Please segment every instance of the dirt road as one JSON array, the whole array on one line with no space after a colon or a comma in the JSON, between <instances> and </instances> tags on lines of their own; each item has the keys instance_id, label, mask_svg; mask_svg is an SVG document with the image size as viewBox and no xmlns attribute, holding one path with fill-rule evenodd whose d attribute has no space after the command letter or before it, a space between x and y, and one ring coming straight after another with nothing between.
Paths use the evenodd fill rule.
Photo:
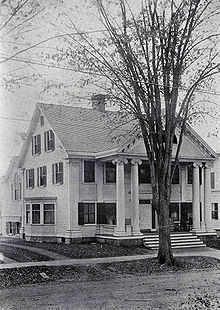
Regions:
<instances>
[{"instance_id":1,"label":"dirt road","mask_svg":"<svg viewBox=\"0 0 220 310\"><path fill-rule=\"evenodd\" d=\"M220 303L218 305L218 300L220 301L220 270L202 271L180 272L142 276L131 276L121 277L100 281L79 282L67 281L37 285L13 287L9 289L2 289L0 292L0 309L45 309L49 310L56 309L132 309L198 309L192 307L195 304L204 305L204 308L199 309L220 309Z\"/></svg>"}]
</instances>

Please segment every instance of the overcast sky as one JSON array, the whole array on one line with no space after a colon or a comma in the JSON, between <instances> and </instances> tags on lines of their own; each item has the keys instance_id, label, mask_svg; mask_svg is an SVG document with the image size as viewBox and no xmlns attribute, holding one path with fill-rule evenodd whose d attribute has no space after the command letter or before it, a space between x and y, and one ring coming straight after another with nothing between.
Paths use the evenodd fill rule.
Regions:
<instances>
[{"instance_id":1,"label":"overcast sky","mask_svg":"<svg viewBox=\"0 0 220 310\"><path fill-rule=\"evenodd\" d=\"M17 55L16 60L11 60L0 65L0 70L2 74L0 81L0 143L1 147L0 156L0 175L4 174L9 162L11 156L18 155L22 144L20 134L27 131L34 108L37 102L58 103L68 103L69 98L64 95L66 91L73 94L71 101L77 105L84 106L89 104L90 91L89 86L82 89L75 85L80 75L68 70L49 67L45 66L52 61L44 58L43 65L35 63L43 60L39 56L45 57L46 53L56 52L56 47L66 47L65 43L59 38L55 38ZM17 25L19 21L13 21L0 31L0 61L24 48L28 47L43 40L69 32L68 25L72 25L70 21L74 21L78 29L85 32L89 32L102 30L103 26L99 22L98 17L91 5L91 0L38 0L40 9L44 10L29 23L26 32L25 29L18 35L13 31L6 35L13 25ZM203 124L197 127L203 138L207 140L215 149L220 152L220 137L212 136L207 129L207 125ZM54 92L47 93L43 92L45 84L45 80L53 80L57 83L61 83L59 89ZM21 79L21 83L17 86L5 88L5 78L22 78L26 76L30 77L26 79ZM211 98L220 104L220 95L219 78L216 82L216 90L219 95L211 95ZM219 120L216 120L213 130L215 134L220 127ZM1 14L5 15L5 20L7 20L7 9L1 6ZM131 0L134 10L141 1L137 0ZM26 63L29 59L32 63ZM81 99L76 96L83 97Z\"/></svg>"}]
</instances>

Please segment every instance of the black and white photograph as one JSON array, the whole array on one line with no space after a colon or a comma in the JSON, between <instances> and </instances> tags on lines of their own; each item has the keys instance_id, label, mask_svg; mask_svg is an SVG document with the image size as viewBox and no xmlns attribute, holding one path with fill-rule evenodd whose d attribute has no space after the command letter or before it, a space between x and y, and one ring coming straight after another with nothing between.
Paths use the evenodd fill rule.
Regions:
<instances>
[{"instance_id":1,"label":"black and white photograph","mask_svg":"<svg viewBox=\"0 0 220 310\"><path fill-rule=\"evenodd\" d=\"M216 0L0 0L0 310L40 309L47 310L185 310L220 309L220 2Z\"/></svg>"}]
</instances>

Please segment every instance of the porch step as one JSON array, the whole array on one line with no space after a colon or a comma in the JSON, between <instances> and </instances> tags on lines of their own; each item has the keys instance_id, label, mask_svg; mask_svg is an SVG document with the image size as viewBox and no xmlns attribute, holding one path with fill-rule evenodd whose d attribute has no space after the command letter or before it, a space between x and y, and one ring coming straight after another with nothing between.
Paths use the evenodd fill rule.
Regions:
<instances>
[{"instance_id":1,"label":"porch step","mask_svg":"<svg viewBox=\"0 0 220 310\"><path fill-rule=\"evenodd\" d=\"M181 233L179 234L171 233L171 247L174 248L180 248L199 247L205 247L205 244L197 237L199 236L194 235L191 233ZM153 234L151 235L145 236L143 239L143 245L150 249L155 249L155 250L159 248L159 234Z\"/></svg>"}]
</instances>

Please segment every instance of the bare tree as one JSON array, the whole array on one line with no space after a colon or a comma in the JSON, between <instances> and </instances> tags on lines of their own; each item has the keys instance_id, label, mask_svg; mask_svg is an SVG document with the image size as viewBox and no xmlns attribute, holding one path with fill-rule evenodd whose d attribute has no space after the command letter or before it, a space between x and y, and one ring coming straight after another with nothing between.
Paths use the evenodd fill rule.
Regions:
<instances>
[{"instance_id":1,"label":"bare tree","mask_svg":"<svg viewBox=\"0 0 220 310\"><path fill-rule=\"evenodd\" d=\"M159 230L159 247L158 258L160 262L172 265L174 261L171 249L169 217L169 210L172 178L177 164L183 136L188 120L204 111L203 106L196 104L195 96L197 92L203 92L204 86L211 86L213 76L219 72L218 53L216 48L219 35L215 30L216 17L219 13L219 5L213 1L201 0L193 0L189 1L181 0L154 0L142 1L139 15L134 11L126 0L114 1L120 10L120 22L116 16L115 11L111 11L112 1L95 0L95 4L100 14L100 18L105 29L100 36L92 39L78 31L79 37L68 36L70 46L66 54L67 62L77 69L86 70L90 73L90 82L107 94L121 109L136 119L145 145L151 171L152 203L158 214ZM178 147L173 158L173 141L176 129L179 129ZM70 21L73 29L77 31L73 21Z\"/></svg>"}]
</instances>

